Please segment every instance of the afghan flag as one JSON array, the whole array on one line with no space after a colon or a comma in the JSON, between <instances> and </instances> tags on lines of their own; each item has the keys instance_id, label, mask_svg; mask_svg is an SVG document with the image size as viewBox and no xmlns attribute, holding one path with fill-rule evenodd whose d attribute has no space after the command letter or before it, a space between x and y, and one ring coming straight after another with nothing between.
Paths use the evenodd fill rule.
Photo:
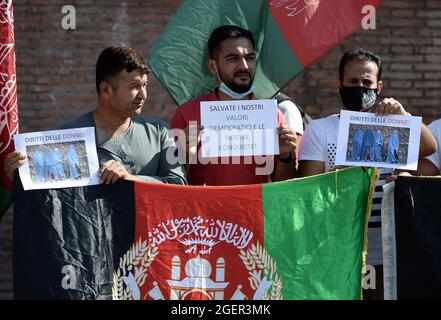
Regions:
<instances>
[{"instance_id":1,"label":"afghan flag","mask_svg":"<svg viewBox=\"0 0 441 320\"><path fill-rule=\"evenodd\" d=\"M206 66L208 55L208 39L214 29L222 25L238 25L253 32L255 39L255 50L257 54L257 68L255 80L257 98L269 98L286 85L302 71L339 44L352 33L360 29L367 8L379 8L383 0L233 0L187 0L183 4L153 47L149 59L153 72L178 105L205 94L215 88L216 80L209 72Z\"/></svg>"},{"instance_id":2,"label":"afghan flag","mask_svg":"<svg viewBox=\"0 0 441 320\"><path fill-rule=\"evenodd\" d=\"M441 195L441 177L399 177L394 183L390 183L384 186L382 209L382 225L384 269L384 291L385 300L426 299L441 299L441 205L440 201Z\"/></svg>"},{"instance_id":3,"label":"afghan flag","mask_svg":"<svg viewBox=\"0 0 441 320\"><path fill-rule=\"evenodd\" d=\"M17 90L15 64L15 55L13 15L12 0L5 0L0 5L0 172L0 219L11 204L12 194L12 181L4 174L3 165L6 155L14 150L12 136L18 132Z\"/></svg>"},{"instance_id":4,"label":"afghan flag","mask_svg":"<svg viewBox=\"0 0 441 320\"><path fill-rule=\"evenodd\" d=\"M23 191L19 180L16 184L17 194L14 217L14 281L15 299L66 299L183 300L193 299L208 300L319 299L360 299L369 205L377 173L354 168L308 178L260 185L217 187L181 186L120 181L116 184L64 189Z\"/></svg>"}]
</instances>

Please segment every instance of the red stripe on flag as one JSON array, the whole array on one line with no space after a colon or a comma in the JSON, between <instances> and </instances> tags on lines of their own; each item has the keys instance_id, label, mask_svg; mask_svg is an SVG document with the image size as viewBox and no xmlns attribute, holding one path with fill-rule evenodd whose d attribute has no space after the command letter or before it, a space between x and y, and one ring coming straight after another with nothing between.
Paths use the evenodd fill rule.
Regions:
<instances>
[{"instance_id":1,"label":"red stripe on flag","mask_svg":"<svg viewBox=\"0 0 441 320\"><path fill-rule=\"evenodd\" d=\"M291 49L303 66L306 68L341 42L348 36L360 28L364 15L361 9L368 4L378 8L384 0L275 0L269 0L269 9L282 33Z\"/></svg>"},{"instance_id":2,"label":"red stripe on flag","mask_svg":"<svg viewBox=\"0 0 441 320\"><path fill-rule=\"evenodd\" d=\"M262 185L223 187L186 187L170 185L135 183L136 215L135 242L147 240L147 244L155 247L158 251L149 268L145 283L140 289L141 299L224 299L228 300L234 297L238 299L252 299L255 289L250 288L249 276L245 261L240 256L241 250L245 250L258 242L263 245L263 230Z\"/></svg>"}]
</instances>

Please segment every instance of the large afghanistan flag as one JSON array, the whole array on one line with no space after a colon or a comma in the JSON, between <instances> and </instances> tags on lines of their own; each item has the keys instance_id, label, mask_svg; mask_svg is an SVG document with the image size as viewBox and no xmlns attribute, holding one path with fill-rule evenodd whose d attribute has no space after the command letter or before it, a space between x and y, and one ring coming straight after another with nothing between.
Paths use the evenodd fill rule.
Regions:
<instances>
[{"instance_id":1,"label":"large afghanistan flag","mask_svg":"<svg viewBox=\"0 0 441 320\"><path fill-rule=\"evenodd\" d=\"M308 178L261 185L221 187L198 187L125 182L108 185L50 190L23 191L18 181L14 221L14 282L15 298L46 299L199 299L361 299L362 270L370 199L377 175L372 171L365 172L359 167Z\"/></svg>"},{"instance_id":2,"label":"large afghanistan flag","mask_svg":"<svg viewBox=\"0 0 441 320\"><path fill-rule=\"evenodd\" d=\"M257 98L268 98L272 96L305 69L340 43L348 36L359 29L365 16L363 8L378 8L384 0L209 0L186 0L152 49L149 59L153 72L178 105L211 91L216 86L216 80L209 72L206 66L208 55L207 45L210 34L216 27L227 24L237 25L252 31L256 39L255 48L257 53L256 94Z\"/></svg>"},{"instance_id":3,"label":"large afghanistan flag","mask_svg":"<svg viewBox=\"0 0 441 320\"><path fill-rule=\"evenodd\" d=\"M407 299L441 299L441 177L399 177L396 181L385 186L383 195L382 214L383 251L384 259L384 295L386 300Z\"/></svg>"},{"instance_id":4,"label":"large afghanistan flag","mask_svg":"<svg viewBox=\"0 0 441 320\"><path fill-rule=\"evenodd\" d=\"M7 154L13 151L14 147L12 139L13 134L18 133L17 92L15 62L15 55L13 15L12 0L5 0L0 5L0 219L11 203L12 195L12 181L4 174L3 167L4 160Z\"/></svg>"}]
</instances>

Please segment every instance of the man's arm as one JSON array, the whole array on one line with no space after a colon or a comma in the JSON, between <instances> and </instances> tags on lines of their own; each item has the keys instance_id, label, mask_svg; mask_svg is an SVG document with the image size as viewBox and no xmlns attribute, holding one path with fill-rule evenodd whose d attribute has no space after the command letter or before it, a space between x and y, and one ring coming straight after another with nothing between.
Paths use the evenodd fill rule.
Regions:
<instances>
[{"instance_id":1,"label":"man's arm","mask_svg":"<svg viewBox=\"0 0 441 320\"><path fill-rule=\"evenodd\" d=\"M422 123L421 130L420 140L419 157L421 158L429 155L436 152L437 146L436 140L428 128ZM384 116L389 114L404 115L410 115L398 101L392 98L384 98L378 105L376 109L376 114L380 116Z\"/></svg>"},{"instance_id":2,"label":"man's arm","mask_svg":"<svg viewBox=\"0 0 441 320\"><path fill-rule=\"evenodd\" d=\"M306 128L301 141L299 153L299 160L298 177L306 177L314 175L321 174L326 172L325 161L324 161L327 150L326 149L325 135L323 132L323 125L316 121L319 120L313 120Z\"/></svg>"},{"instance_id":3,"label":"man's arm","mask_svg":"<svg viewBox=\"0 0 441 320\"><path fill-rule=\"evenodd\" d=\"M177 184L186 185L187 183L181 162L178 156L176 145L174 140L170 133L170 131L165 123L159 122L154 131L150 133L157 142L158 145L153 147L154 151L150 150L150 152L155 152L159 158L158 166L154 168L155 172L151 175L133 174L128 173L124 166L119 162L115 160L110 160L101 166L99 173L100 179L103 183L114 183L119 179L133 181L137 181L161 183ZM145 150L144 152L149 152L149 150ZM147 171L152 172L152 170L148 170Z\"/></svg>"},{"instance_id":4,"label":"man's arm","mask_svg":"<svg viewBox=\"0 0 441 320\"><path fill-rule=\"evenodd\" d=\"M420 159L418 165L417 171L411 172L413 175L426 176L431 176L440 175L441 161L441 149L439 148L433 153L429 155L425 158L421 158L422 151L420 146ZM432 122L428 127L424 126L424 132L429 131L434 138L437 145L440 146L440 124L441 124L440 120L436 120L438 121ZM423 140L423 129L422 127L421 140Z\"/></svg>"},{"instance_id":5,"label":"man's arm","mask_svg":"<svg viewBox=\"0 0 441 320\"><path fill-rule=\"evenodd\" d=\"M413 171L409 172L413 175L422 176L435 176L440 174L440 172L436 165L431 162L430 160L423 158L424 159L420 159L418 163L418 167L417 171Z\"/></svg>"},{"instance_id":6,"label":"man's arm","mask_svg":"<svg viewBox=\"0 0 441 320\"><path fill-rule=\"evenodd\" d=\"M434 176L440 174L441 162L441 150L437 149L436 151L425 158L420 158L418 163L418 167L416 171L409 172L414 175L423 176ZM439 145L439 121L437 121L424 128L430 132L435 138L436 143ZM423 133L421 135L423 138ZM421 149L420 152L421 155Z\"/></svg>"},{"instance_id":7,"label":"man's arm","mask_svg":"<svg viewBox=\"0 0 441 320\"><path fill-rule=\"evenodd\" d=\"M100 168L98 172L98 176L101 182L105 184L109 184L114 183L120 179L122 180L135 181L162 183L179 184L186 185L187 183L182 169L179 163L175 165L168 165L168 164L164 166L162 157L161 162L160 168L156 176L137 175L133 175L127 172L126 168L117 160L110 160L103 164Z\"/></svg>"},{"instance_id":8,"label":"man's arm","mask_svg":"<svg viewBox=\"0 0 441 320\"><path fill-rule=\"evenodd\" d=\"M392 182L392 181L396 180L397 176L407 176L411 175L416 176L436 176L440 174L440 170L438 168L433 162L428 159L424 158L421 158L418 163L418 167L416 171L404 170L395 170L393 175L392 175L387 178L386 179L386 183Z\"/></svg>"},{"instance_id":9,"label":"man's arm","mask_svg":"<svg viewBox=\"0 0 441 320\"><path fill-rule=\"evenodd\" d=\"M437 151L437 143L434 136L433 135L426 125L422 124L421 127L420 145L419 152L419 157L422 158L430 155Z\"/></svg>"},{"instance_id":10,"label":"man's arm","mask_svg":"<svg viewBox=\"0 0 441 320\"><path fill-rule=\"evenodd\" d=\"M320 174L325 173L325 163L321 161L311 160L302 160L300 161L299 162L299 168L298 173L299 177L306 177Z\"/></svg>"},{"instance_id":11,"label":"man's arm","mask_svg":"<svg viewBox=\"0 0 441 320\"><path fill-rule=\"evenodd\" d=\"M295 159L290 157L289 157L284 161L288 161L286 162L282 162L279 157L279 159L276 163L275 169L273 174L271 177L272 181L282 181L295 178L297 175L297 171L295 165Z\"/></svg>"}]
</instances>

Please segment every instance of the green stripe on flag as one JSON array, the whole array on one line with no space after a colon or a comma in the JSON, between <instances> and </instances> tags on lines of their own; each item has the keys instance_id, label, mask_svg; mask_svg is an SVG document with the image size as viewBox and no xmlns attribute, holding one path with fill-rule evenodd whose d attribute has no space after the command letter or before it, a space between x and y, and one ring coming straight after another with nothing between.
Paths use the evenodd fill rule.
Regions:
<instances>
[{"instance_id":1,"label":"green stripe on flag","mask_svg":"<svg viewBox=\"0 0 441 320\"><path fill-rule=\"evenodd\" d=\"M374 170L363 171L360 167L324 174L310 178L263 185L262 196L264 215L264 246L277 265L277 271L283 279L283 291L285 299L360 299L364 243L370 204L368 205L375 179Z\"/></svg>"},{"instance_id":2,"label":"green stripe on flag","mask_svg":"<svg viewBox=\"0 0 441 320\"><path fill-rule=\"evenodd\" d=\"M2 185L0 185L0 221L6 211L10 206L12 202L12 194L10 190L6 188Z\"/></svg>"}]
</instances>

